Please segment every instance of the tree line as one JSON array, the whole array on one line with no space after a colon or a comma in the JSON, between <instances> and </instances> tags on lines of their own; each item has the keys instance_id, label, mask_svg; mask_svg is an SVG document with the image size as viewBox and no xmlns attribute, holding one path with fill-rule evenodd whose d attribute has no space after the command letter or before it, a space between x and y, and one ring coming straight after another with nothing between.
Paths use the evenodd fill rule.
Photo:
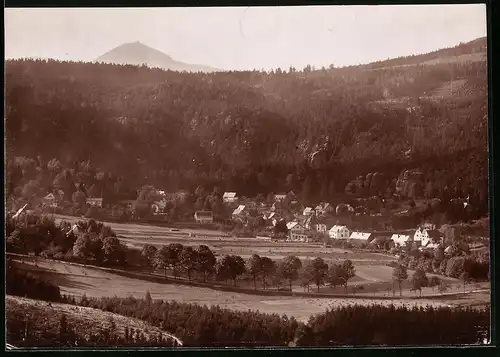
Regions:
<instances>
[{"instance_id":1,"label":"tree line","mask_svg":"<svg viewBox=\"0 0 500 357\"><path fill-rule=\"evenodd\" d=\"M268 346L332 346L403 345L464 344L480 343L489 336L490 318L488 309L415 307L411 308L388 306L339 306L311 317L307 323L300 322L291 317L260 313L253 311L244 312L223 309L218 306L204 307L194 304L179 303L174 301L154 300L147 296L143 299L131 298L93 298L83 297L77 304L105 310L132 317L139 318L172 333L183 341L185 347Z\"/></svg>"}]
</instances>

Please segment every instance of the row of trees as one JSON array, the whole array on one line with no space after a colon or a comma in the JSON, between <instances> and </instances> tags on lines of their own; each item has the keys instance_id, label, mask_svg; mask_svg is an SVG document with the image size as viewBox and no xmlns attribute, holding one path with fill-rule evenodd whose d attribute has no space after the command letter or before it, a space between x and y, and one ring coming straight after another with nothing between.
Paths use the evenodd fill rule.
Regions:
<instances>
[{"instance_id":1,"label":"row of trees","mask_svg":"<svg viewBox=\"0 0 500 357\"><path fill-rule=\"evenodd\" d=\"M143 246L141 253L145 267L162 270L166 273L169 269L177 279L182 271L190 282L195 272L206 282L208 277L212 277L216 281L224 281L231 280L235 287L238 278L243 276L252 281L254 290L257 290L257 281L261 281L261 285L264 290L271 285L280 287L286 282L291 292L294 281L300 280L301 287L308 288L312 284L316 284L318 291L322 285L339 286L344 286L347 292L347 282L355 275L355 269L352 261L347 260L342 264L334 264L329 267L322 258L316 258L303 264L297 256L288 256L277 262L268 257L262 257L255 253L246 261L238 255L223 255L218 260L208 246L202 245L195 248L177 243L173 243L160 248L147 244Z\"/></svg>"}]
</instances>

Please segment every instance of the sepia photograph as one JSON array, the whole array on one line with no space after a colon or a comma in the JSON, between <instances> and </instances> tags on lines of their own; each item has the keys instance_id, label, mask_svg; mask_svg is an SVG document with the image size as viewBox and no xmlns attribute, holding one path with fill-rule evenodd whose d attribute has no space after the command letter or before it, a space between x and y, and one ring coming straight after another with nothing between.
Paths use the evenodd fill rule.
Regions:
<instances>
[{"instance_id":1,"label":"sepia photograph","mask_svg":"<svg viewBox=\"0 0 500 357\"><path fill-rule=\"evenodd\" d=\"M5 350L43 349L222 348L304 348L482 346L491 344L490 218L489 197L487 9L485 4L428 5L110 8L5 8L4 122L5 286Z\"/></svg>"}]
</instances>

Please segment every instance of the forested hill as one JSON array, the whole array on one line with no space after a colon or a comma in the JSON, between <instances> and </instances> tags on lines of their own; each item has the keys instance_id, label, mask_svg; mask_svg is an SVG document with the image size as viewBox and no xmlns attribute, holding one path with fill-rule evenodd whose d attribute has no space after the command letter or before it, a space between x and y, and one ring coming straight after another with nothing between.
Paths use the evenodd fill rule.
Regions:
<instances>
[{"instance_id":1,"label":"forested hill","mask_svg":"<svg viewBox=\"0 0 500 357\"><path fill-rule=\"evenodd\" d=\"M477 57L486 49L486 38L421 57L423 64L415 64L415 56L375 65L315 70L309 66L303 69L277 69L269 73L254 71L241 72L181 73L143 67L33 60L12 60L6 62L6 122L8 159L21 156L38 159L36 166L57 157L67 168L77 169L81 163L90 161L94 168L111 173L110 184L119 177L131 187L152 184L170 191L199 185L218 183L225 189L235 190L244 195L282 191L292 188L303 191L308 200L327 199L344 192L346 184L362 174L381 172L389 183L405 169L419 168L438 194L454 187L456 195L470 193L484 196L487 177L487 72L486 57Z\"/></svg>"}]
</instances>

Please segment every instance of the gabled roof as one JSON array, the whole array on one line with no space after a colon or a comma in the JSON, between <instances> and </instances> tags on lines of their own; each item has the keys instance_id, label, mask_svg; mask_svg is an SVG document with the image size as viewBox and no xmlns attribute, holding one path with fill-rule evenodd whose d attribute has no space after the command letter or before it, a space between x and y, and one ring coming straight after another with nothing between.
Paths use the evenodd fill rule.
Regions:
<instances>
[{"instance_id":1,"label":"gabled roof","mask_svg":"<svg viewBox=\"0 0 500 357\"><path fill-rule=\"evenodd\" d=\"M236 192L224 192L223 197L224 198L235 198L236 196Z\"/></svg>"},{"instance_id":2,"label":"gabled roof","mask_svg":"<svg viewBox=\"0 0 500 357\"><path fill-rule=\"evenodd\" d=\"M55 197L53 193L50 193L48 194L43 198L48 200L55 199Z\"/></svg>"},{"instance_id":3,"label":"gabled roof","mask_svg":"<svg viewBox=\"0 0 500 357\"><path fill-rule=\"evenodd\" d=\"M337 232L343 229L347 229L347 226L343 225L335 225L328 231L333 232Z\"/></svg>"},{"instance_id":4,"label":"gabled roof","mask_svg":"<svg viewBox=\"0 0 500 357\"><path fill-rule=\"evenodd\" d=\"M298 222L292 221L293 222L288 222L287 225L287 229L290 230L298 226L300 227L300 224Z\"/></svg>"},{"instance_id":5,"label":"gabled roof","mask_svg":"<svg viewBox=\"0 0 500 357\"><path fill-rule=\"evenodd\" d=\"M391 239L408 239L406 240L410 239L410 235L400 234L393 234L391 237Z\"/></svg>"},{"instance_id":6,"label":"gabled roof","mask_svg":"<svg viewBox=\"0 0 500 357\"><path fill-rule=\"evenodd\" d=\"M313 212L313 209L310 207L306 207L303 212L303 215L305 215Z\"/></svg>"},{"instance_id":7,"label":"gabled roof","mask_svg":"<svg viewBox=\"0 0 500 357\"><path fill-rule=\"evenodd\" d=\"M352 232L349 238L350 239L367 240L369 240L372 235L372 233L364 232Z\"/></svg>"},{"instance_id":8,"label":"gabled roof","mask_svg":"<svg viewBox=\"0 0 500 357\"><path fill-rule=\"evenodd\" d=\"M245 208L245 205L239 205L233 212L232 214L234 215L238 215L242 213Z\"/></svg>"}]
</instances>

